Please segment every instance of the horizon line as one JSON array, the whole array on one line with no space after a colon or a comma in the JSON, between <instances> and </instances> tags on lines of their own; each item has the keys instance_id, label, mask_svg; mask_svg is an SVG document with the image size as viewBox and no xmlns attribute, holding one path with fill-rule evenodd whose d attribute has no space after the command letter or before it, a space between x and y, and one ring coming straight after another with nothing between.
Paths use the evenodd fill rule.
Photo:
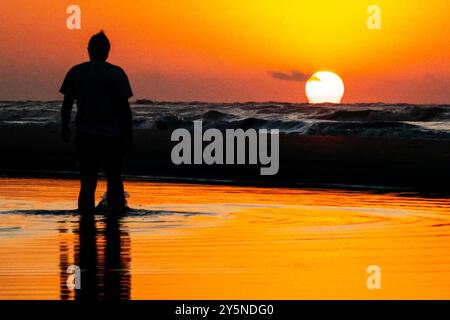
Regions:
<instances>
[{"instance_id":1,"label":"horizon line","mask_svg":"<svg viewBox=\"0 0 450 320\"><path fill-rule=\"evenodd\" d=\"M250 100L244 101L235 101L231 102L219 101L213 102L205 100L155 100L144 98L139 98L130 101L130 104L145 105L160 104L167 103L174 104L225 104L227 105L234 104L291 104L312 105L310 106L319 105L333 105L337 106L342 105L370 104L393 105L391 104L400 105L450 105L450 101L445 103L422 103L400 102L385 102L381 101L363 102L349 102L333 103L329 102L325 103L294 102L284 101L269 100L255 101ZM62 100L56 99L43 100L41 99L18 99L14 100L8 99L0 99L0 103L11 102L46 102L50 103L61 102L62 104Z\"/></svg>"}]
</instances>

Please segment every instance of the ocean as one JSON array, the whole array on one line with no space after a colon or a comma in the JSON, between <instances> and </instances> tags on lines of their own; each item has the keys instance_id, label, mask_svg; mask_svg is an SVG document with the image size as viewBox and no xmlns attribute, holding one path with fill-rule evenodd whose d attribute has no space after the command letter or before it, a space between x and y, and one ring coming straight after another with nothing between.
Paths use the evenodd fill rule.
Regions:
<instances>
[{"instance_id":1,"label":"ocean","mask_svg":"<svg viewBox=\"0 0 450 320\"><path fill-rule=\"evenodd\" d=\"M423 105L372 103L330 105L328 104L313 105L309 104L268 102L262 103L255 102L241 103L214 103L192 102L187 103L165 102L154 102L147 100L138 100L132 104L134 119L134 125L136 129L148 129L165 128L169 129L184 128L191 128L193 120L204 120L204 129L211 128L216 128L220 129L229 128L279 129L281 133L301 135L325 135L411 139L436 139L445 140L450 139L450 105ZM59 123L61 101L42 102L32 101L2 101L0 105L0 124L14 124L24 126L42 126Z\"/></svg>"}]
</instances>

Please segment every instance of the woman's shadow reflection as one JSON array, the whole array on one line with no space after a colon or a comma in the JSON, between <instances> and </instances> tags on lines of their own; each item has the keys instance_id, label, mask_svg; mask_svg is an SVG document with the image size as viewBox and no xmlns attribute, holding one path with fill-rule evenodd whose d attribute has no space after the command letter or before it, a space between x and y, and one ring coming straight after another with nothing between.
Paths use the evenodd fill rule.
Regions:
<instances>
[{"instance_id":1,"label":"woman's shadow reflection","mask_svg":"<svg viewBox=\"0 0 450 320\"><path fill-rule=\"evenodd\" d=\"M75 290L75 299L80 300L92 300L105 299L109 300L130 299L131 277L129 270L130 262L130 237L121 224L122 217L117 215L107 215L98 222L94 215L81 215L79 219L78 229L74 230L78 238L75 242L75 263L81 270L81 288ZM65 292L61 292L62 298Z\"/></svg>"}]
</instances>

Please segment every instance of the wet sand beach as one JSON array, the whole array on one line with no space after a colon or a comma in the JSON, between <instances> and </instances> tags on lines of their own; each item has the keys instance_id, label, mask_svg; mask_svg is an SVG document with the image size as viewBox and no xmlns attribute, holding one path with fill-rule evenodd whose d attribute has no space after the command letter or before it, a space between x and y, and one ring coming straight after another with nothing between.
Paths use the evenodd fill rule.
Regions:
<instances>
[{"instance_id":1,"label":"wet sand beach","mask_svg":"<svg viewBox=\"0 0 450 320\"><path fill-rule=\"evenodd\" d=\"M135 130L134 153L126 160L125 173L131 176L152 177L165 181L169 179L181 181L201 179L210 181L219 180L235 184L283 186L315 185L330 186L350 186L354 185L375 186L383 188L412 189L422 192L437 192L447 195L450 191L448 182L450 178L450 140L416 139L389 139L369 137L337 136L308 136L285 134L280 135L279 170L277 174L272 176L260 176L261 165L174 165L171 159L171 150L176 143L171 141L171 131L151 129ZM0 145L2 152L0 159L0 174L11 176L42 176L77 177L78 167L74 147L59 140L59 126L32 126L0 125Z\"/></svg>"},{"instance_id":2,"label":"wet sand beach","mask_svg":"<svg viewBox=\"0 0 450 320\"><path fill-rule=\"evenodd\" d=\"M425 198L415 194L382 194L378 192L312 189L266 188L132 181L126 183L131 211L123 217L105 216L81 217L74 211L78 185L76 180L0 178L0 299L69 299L98 298L149 299L450 299L450 200L442 198ZM76 293L66 287L67 265L80 265L82 270L82 290ZM381 290L368 290L366 269L369 265L378 265L381 269ZM97 194L99 199L106 187L102 181Z\"/></svg>"}]
</instances>

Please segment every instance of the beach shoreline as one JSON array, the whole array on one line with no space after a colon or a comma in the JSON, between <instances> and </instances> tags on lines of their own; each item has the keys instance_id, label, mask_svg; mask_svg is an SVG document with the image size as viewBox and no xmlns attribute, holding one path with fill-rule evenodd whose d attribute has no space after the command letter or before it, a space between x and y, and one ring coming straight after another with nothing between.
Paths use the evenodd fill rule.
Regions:
<instances>
[{"instance_id":1,"label":"beach shoreline","mask_svg":"<svg viewBox=\"0 0 450 320\"><path fill-rule=\"evenodd\" d=\"M171 160L171 151L176 142L171 142L171 130L139 129L135 131L134 153L126 159L124 175L131 179L166 181L180 181L242 185L305 187L305 186L410 190L421 192L431 192L448 193L450 187L446 182L450 177L450 141L443 140L391 139L368 137L303 135L291 134L280 134L280 168L278 174L271 176L260 176L260 165L174 165ZM59 125L34 126L8 125L0 125L0 146L3 155L0 159L0 176L30 176L76 178L78 170L75 151L73 144L65 144L60 140Z\"/></svg>"},{"instance_id":2,"label":"beach shoreline","mask_svg":"<svg viewBox=\"0 0 450 320\"><path fill-rule=\"evenodd\" d=\"M8 262L0 265L0 282L9 284L0 288L0 299L80 299L81 294L101 300L111 296L126 299L448 299L450 278L448 253L449 245L449 199L359 191L219 186L185 183L145 182L128 181L130 211L123 215L79 215L75 210L79 182L74 180L0 178L0 260ZM82 277L84 291L78 293L66 287L67 267L74 264L92 273L92 277ZM370 290L366 287L367 267L375 264L382 268L382 290ZM102 181L98 184L97 200L106 189L106 183Z\"/></svg>"}]
</instances>

